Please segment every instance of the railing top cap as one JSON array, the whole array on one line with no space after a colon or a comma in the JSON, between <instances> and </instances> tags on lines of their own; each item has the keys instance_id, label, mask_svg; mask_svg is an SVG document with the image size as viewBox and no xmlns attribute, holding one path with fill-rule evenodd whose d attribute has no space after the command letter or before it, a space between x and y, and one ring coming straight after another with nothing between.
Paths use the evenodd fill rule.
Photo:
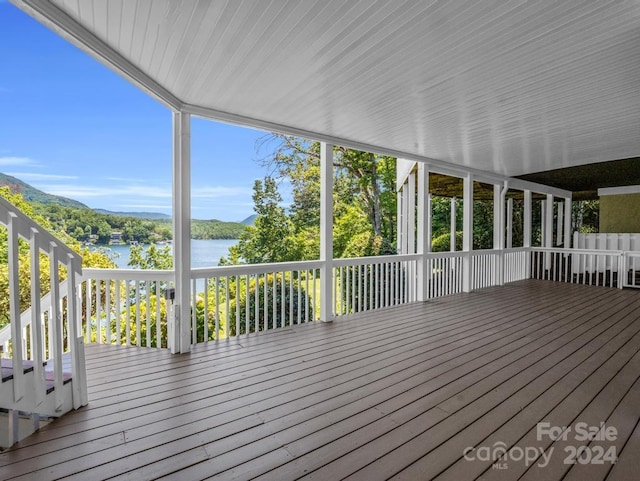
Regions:
<instances>
[{"instance_id":1,"label":"railing top cap","mask_svg":"<svg viewBox=\"0 0 640 481\"><path fill-rule=\"evenodd\" d=\"M59 254L66 255L76 273L81 273L82 267L82 259L80 255L68 247L65 243L58 239L12 204L3 198L0 198L0 224L7 226L15 220L17 220L17 234L21 237L27 240L31 239L34 233L37 233L39 237L38 248L45 252L51 252L53 248L58 251L60 263L68 264Z\"/></svg>"}]
</instances>

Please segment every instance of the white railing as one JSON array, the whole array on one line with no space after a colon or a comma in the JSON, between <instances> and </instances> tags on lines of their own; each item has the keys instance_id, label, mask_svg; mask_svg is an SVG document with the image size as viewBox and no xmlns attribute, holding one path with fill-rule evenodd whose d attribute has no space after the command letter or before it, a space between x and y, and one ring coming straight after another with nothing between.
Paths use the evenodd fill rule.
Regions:
<instances>
[{"instance_id":1,"label":"white railing","mask_svg":"<svg viewBox=\"0 0 640 481\"><path fill-rule=\"evenodd\" d=\"M463 288L463 266L464 258L467 253L461 252L443 252L441 253L429 253L425 255L426 268L427 298L431 299L456 294L462 292Z\"/></svg>"},{"instance_id":2,"label":"white railing","mask_svg":"<svg viewBox=\"0 0 640 481\"><path fill-rule=\"evenodd\" d=\"M573 236L573 248L578 249L603 250L632 251L640 251L640 233L581 233L575 232Z\"/></svg>"},{"instance_id":3,"label":"white railing","mask_svg":"<svg viewBox=\"0 0 640 481\"><path fill-rule=\"evenodd\" d=\"M502 250L479 250L468 253L462 252L429 253L425 256L428 267L428 299L459 293L463 291L463 258L468 257L471 263L470 270L471 278L470 282L471 290L475 290L494 286L527 278L527 266L529 254L529 248L513 248Z\"/></svg>"},{"instance_id":4,"label":"white railing","mask_svg":"<svg viewBox=\"0 0 640 481\"><path fill-rule=\"evenodd\" d=\"M499 285L501 276L501 272L502 252L495 250L480 250L471 252L471 289L475 290Z\"/></svg>"},{"instance_id":5,"label":"white railing","mask_svg":"<svg viewBox=\"0 0 640 481\"><path fill-rule=\"evenodd\" d=\"M321 261L304 261L300 262L214 267L192 269L192 298L191 321L192 343L196 343L254 334L282 327L310 322L319 319L319 300L320 270L323 265Z\"/></svg>"},{"instance_id":6,"label":"white railing","mask_svg":"<svg viewBox=\"0 0 640 481\"><path fill-rule=\"evenodd\" d=\"M515 248L502 250L491 250L400 255L332 260L332 276L333 316L344 316L418 301L421 297L432 299L463 292L464 260L470 261L471 290L532 278L599 285L616 286L624 269L622 252L571 249ZM283 327L315 321L320 317L320 280L323 264L319 261L195 268L191 275L191 323L192 343L198 343L251 335ZM86 269L79 280L81 319L80 331L86 343L100 343L165 348L172 319L171 293L174 282L174 271ZM626 262L631 282L640 272L640 255L628 254ZM22 314L24 328L29 327L31 315L28 311ZM41 300L42 310L51 309L49 295ZM66 283L62 282L59 291L62 297L66 297ZM424 276L424 293L420 293L420 275Z\"/></svg>"},{"instance_id":7,"label":"white railing","mask_svg":"<svg viewBox=\"0 0 640 481\"><path fill-rule=\"evenodd\" d=\"M9 305L8 319L10 323L0 331L0 344L2 351L3 374L10 374L12 381L9 388L4 386L0 393L1 408L52 415L85 405L87 400L84 354L80 334L79 304L77 294L78 280L82 273L81 258L74 252L7 201L0 197L0 225L5 226L8 242ZM28 295L20 290L20 279L28 279L30 288ZM72 379L70 392L65 391L65 384ZM28 310L21 303L29 303ZM44 298L41 290L48 291ZM46 397L53 392L53 398Z\"/></svg>"},{"instance_id":8,"label":"white railing","mask_svg":"<svg viewBox=\"0 0 640 481\"><path fill-rule=\"evenodd\" d=\"M624 262L626 275L622 279L624 287L629 287L640 288L640 252L625 252L624 257Z\"/></svg>"},{"instance_id":9,"label":"white railing","mask_svg":"<svg viewBox=\"0 0 640 481\"><path fill-rule=\"evenodd\" d=\"M503 252L503 274L504 272L503 282L506 283L514 282L530 278L531 255L529 248L517 248L505 249Z\"/></svg>"},{"instance_id":10,"label":"white railing","mask_svg":"<svg viewBox=\"0 0 640 481\"><path fill-rule=\"evenodd\" d=\"M624 251L602 250L541 248L537 247L531 249L531 278L597 286L614 287L622 287L622 280L625 275L624 258Z\"/></svg>"},{"instance_id":11,"label":"white railing","mask_svg":"<svg viewBox=\"0 0 640 481\"><path fill-rule=\"evenodd\" d=\"M341 316L414 302L418 299L417 284L418 263L422 256L415 254L404 254L373 257L338 259L333 261L334 312L335 316Z\"/></svg>"},{"instance_id":12,"label":"white railing","mask_svg":"<svg viewBox=\"0 0 640 481\"><path fill-rule=\"evenodd\" d=\"M49 292L41 298L39 306L29 307L20 316L20 323L22 330L23 356L26 360L33 361L37 353L37 349L32 349L35 332L35 328L31 325L34 315L35 309L39 308L41 315L40 330L43 334L41 340L42 350L46 359L53 350L53 337L47 334L53 332L53 306L51 302L51 292ZM0 332L0 343L3 354L12 350L11 325L6 325ZM60 283L58 293L61 302L65 305L68 294L68 282L65 280Z\"/></svg>"},{"instance_id":13,"label":"white railing","mask_svg":"<svg viewBox=\"0 0 640 481\"><path fill-rule=\"evenodd\" d=\"M168 348L167 339L168 321L171 317L171 302L168 298L174 285L174 272L166 270L102 269L84 269L81 285L82 325L82 333L85 343L109 344L161 348Z\"/></svg>"}]
</instances>

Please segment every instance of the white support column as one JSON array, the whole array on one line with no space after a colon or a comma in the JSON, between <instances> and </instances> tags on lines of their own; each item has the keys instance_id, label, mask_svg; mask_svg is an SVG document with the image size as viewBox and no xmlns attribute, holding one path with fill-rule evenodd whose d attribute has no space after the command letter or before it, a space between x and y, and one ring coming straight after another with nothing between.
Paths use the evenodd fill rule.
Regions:
<instances>
[{"instance_id":1,"label":"white support column","mask_svg":"<svg viewBox=\"0 0 640 481\"><path fill-rule=\"evenodd\" d=\"M333 149L333 145L321 142L321 153L320 168L321 172L320 187L320 260L322 264L320 276L320 319L324 322L332 322L334 315L333 262Z\"/></svg>"},{"instance_id":2,"label":"white support column","mask_svg":"<svg viewBox=\"0 0 640 481\"><path fill-rule=\"evenodd\" d=\"M501 192L501 185L494 185L493 200L493 249L498 250L502 248L501 241L501 220L502 212L501 199L502 201Z\"/></svg>"},{"instance_id":3,"label":"white support column","mask_svg":"<svg viewBox=\"0 0 640 481\"><path fill-rule=\"evenodd\" d=\"M529 189L524 191L523 234L523 247L527 248L531 247L532 216L532 193ZM526 257L525 275L528 280L531 276L531 255L529 252Z\"/></svg>"},{"instance_id":4,"label":"white support column","mask_svg":"<svg viewBox=\"0 0 640 481\"><path fill-rule=\"evenodd\" d=\"M556 246L559 246L563 244L564 224L563 226L564 208L564 202L561 201L557 203L557 214L556 237Z\"/></svg>"},{"instance_id":5,"label":"white support column","mask_svg":"<svg viewBox=\"0 0 640 481\"><path fill-rule=\"evenodd\" d=\"M407 222L408 226L407 231L408 234L407 239L407 253L411 254L416 253L416 177L417 173L412 172L408 178L407 212Z\"/></svg>"},{"instance_id":6,"label":"white support column","mask_svg":"<svg viewBox=\"0 0 640 481\"><path fill-rule=\"evenodd\" d=\"M402 234L403 229L402 206L403 194L404 186L397 191L397 207L396 230L396 248L398 253L402 255L402 248L404 241Z\"/></svg>"},{"instance_id":7,"label":"white support column","mask_svg":"<svg viewBox=\"0 0 640 481\"><path fill-rule=\"evenodd\" d=\"M471 292L472 267L471 256L471 252L473 248L473 175L469 172L463 180L463 250L466 254L463 260L463 292Z\"/></svg>"},{"instance_id":8,"label":"white support column","mask_svg":"<svg viewBox=\"0 0 640 481\"><path fill-rule=\"evenodd\" d=\"M191 351L191 315L190 300L191 248L191 170L190 147L190 115L180 112L174 112L173 117L173 254L175 278L174 320L172 329L170 329L170 348L172 353L184 353Z\"/></svg>"},{"instance_id":9,"label":"white support column","mask_svg":"<svg viewBox=\"0 0 640 481\"><path fill-rule=\"evenodd\" d=\"M417 253L423 255L418 264L418 284L417 289L418 301L426 301L428 298L428 266L425 254L430 251L431 235L431 216L429 186L429 170L428 165L419 162L417 174L417 209L418 213L417 226Z\"/></svg>"},{"instance_id":10,"label":"white support column","mask_svg":"<svg viewBox=\"0 0 640 481\"><path fill-rule=\"evenodd\" d=\"M540 213L541 222L540 225L540 246L545 248L546 230L546 200L541 200L540 205L541 212Z\"/></svg>"},{"instance_id":11,"label":"white support column","mask_svg":"<svg viewBox=\"0 0 640 481\"><path fill-rule=\"evenodd\" d=\"M545 227L544 246L549 248L553 247L553 212L554 202L552 194L547 194L547 197L545 203L546 210L545 215ZM545 268L549 271L552 267L552 257L550 253L545 253Z\"/></svg>"},{"instance_id":12,"label":"white support column","mask_svg":"<svg viewBox=\"0 0 640 481\"><path fill-rule=\"evenodd\" d=\"M553 214L554 200L552 194L547 194L545 205L546 209L545 216L545 228L544 247L553 247Z\"/></svg>"},{"instance_id":13,"label":"white support column","mask_svg":"<svg viewBox=\"0 0 640 481\"><path fill-rule=\"evenodd\" d=\"M452 197L450 201L450 251L456 251L456 228L457 224L456 213L456 205L457 201L456 197Z\"/></svg>"},{"instance_id":14,"label":"white support column","mask_svg":"<svg viewBox=\"0 0 640 481\"><path fill-rule=\"evenodd\" d=\"M506 196L508 189L508 181L505 181L500 191L500 212L499 223L500 249L501 251L494 266L496 281L497 285L504 285L504 253L503 251L505 247L505 233L507 228L505 220L505 206L507 201Z\"/></svg>"},{"instance_id":15,"label":"white support column","mask_svg":"<svg viewBox=\"0 0 640 481\"><path fill-rule=\"evenodd\" d=\"M427 248L426 252L432 252L432 238L433 240L432 231L432 204L433 200L430 192L427 197L427 213L429 221L427 224L426 243Z\"/></svg>"},{"instance_id":16,"label":"white support column","mask_svg":"<svg viewBox=\"0 0 640 481\"><path fill-rule=\"evenodd\" d=\"M493 249L501 251L504 247L504 242L503 238L504 230L503 222L504 212L504 199L502 195L502 185L494 185L493 200ZM496 262L494 267L496 271L496 284L503 285L503 273L504 265L502 256L498 255L496 258Z\"/></svg>"},{"instance_id":17,"label":"white support column","mask_svg":"<svg viewBox=\"0 0 640 481\"><path fill-rule=\"evenodd\" d=\"M402 190L402 234L402 240L400 252L401 254L405 254L409 253L408 247L409 245L409 233L408 210L408 204L409 200L408 189L408 183L404 183Z\"/></svg>"},{"instance_id":18,"label":"white support column","mask_svg":"<svg viewBox=\"0 0 640 481\"><path fill-rule=\"evenodd\" d=\"M532 225L532 192L529 190L525 190L524 193L523 234L523 247L531 247Z\"/></svg>"},{"instance_id":19,"label":"white support column","mask_svg":"<svg viewBox=\"0 0 640 481\"><path fill-rule=\"evenodd\" d=\"M569 197L565 199L564 208L565 208L564 219L564 247L568 249L571 248L572 224L572 199L573 198Z\"/></svg>"},{"instance_id":20,"label":"white support column","mask_svg":"<svg viewBox=\"0 0 640 481\"><path fill-rule=\"evenodd\" d=\"M510 250L513 246L513 198L507 198L507 214L506 237L507 235L506 242L506 247Z\"/></svg>"}]
</instances>

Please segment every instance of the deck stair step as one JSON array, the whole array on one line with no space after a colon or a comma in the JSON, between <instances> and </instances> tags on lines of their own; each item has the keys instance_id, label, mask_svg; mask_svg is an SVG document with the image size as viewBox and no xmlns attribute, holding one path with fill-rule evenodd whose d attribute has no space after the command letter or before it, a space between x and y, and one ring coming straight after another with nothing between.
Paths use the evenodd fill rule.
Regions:
<instances>
[{"instance_id":1,"label":"deck stair step","mask_svg":"<svg viewBox=\"0 0 640 481\"><path fill-rule=\"evenodd\" d=\"M0 389L0 450L10 447L15 443L27 437L49 422L54 418L62 416L73 408L70 394L72 381L71 374L71 360L69 355L64 355L63 360L63 388L65 392L63 396L55 396L54 371L52 360L44 363L44 374L46 385L46 394L41 403L36 402L37 397L33 387L34 363L28 360L23 360L23 369L26 391L22 399L16 403L12 398L13 390L10 385L14 382L14 364L12 359L0 359L1 378ZM62 406L57 405L56 398L63 399Z\"/></svg>"},{"instance_id":2,"label":"deck stair step","mask_svg":"<svg viewBox=\"0 0 640 481\"><path fill-rule=\"evenodd\" d=\"M50 423L54 419L51 417L4 409L0 409L0 451L1 451L13 445L12 438L17 442L21 441L43 427Z\"/></svg>"}]
</instances>

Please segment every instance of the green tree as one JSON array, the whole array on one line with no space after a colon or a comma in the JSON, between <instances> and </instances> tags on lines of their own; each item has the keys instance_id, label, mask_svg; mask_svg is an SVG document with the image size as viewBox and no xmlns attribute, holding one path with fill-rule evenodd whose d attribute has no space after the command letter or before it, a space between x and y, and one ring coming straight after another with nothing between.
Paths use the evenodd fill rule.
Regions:
<instances>
[{"instance_id":1,"label":"green tree","mask_svg":"<svg viewBox=\"0 0 640 481\"><path fill-rule=\"evenodd\" d=\"M378 236L385 235L390 242L394 234L396 210L395 181L395 158L377 155L371 153L335 146L333 154L333 163L336 179L334 193L338 195L338 200L350 203L357 200L368 217L373 233ZM276 145L274 152L262 160L265 164L275 168L279 175L291 179L294 189L294 202L292 206L293 217L297 223L301 218L305 227L310 223L319 220L319 201L313 199L319 199L319 169L314 169L320 162L320 144L316 142L309 142L289 136L274 134L265 138L263 144Z\"/></svg>"},{"instance_id":2,"label":"green tree","mask_svg":"<svg viewBox=\"0 0 640 481\"><path fill-rule=\"evenodd\" d=\"M577 201L572 203L572 220L576 231L583 233L591 233L599 231L599 200L584 200L582 201Z\"/></svg>"},{"instance_id":3,"label":"green tree","mask_svg":"<svg viewBox=\"0 0 640 481\"><path fill-rule=\"evenodd\" d=\"M473 203L473 249L493 249L493 201L475 200Z\"/></svg>"},{"instance_id":4,"label":"green tree","mask_svg":"<svg viewBox=\"0 0 640 481\"><path fill-rule=\"evenodd\" d=\"M342 205L339 213L336 217L334 224L334 257L344 257L347 247L355 236L365 233L369 233L373 236L378 237L373 231L366 212L358 205ZM351 257L360 257L366 255L364 251L355 251L351 249Z\"/></svg>"},{"instance_id":5,"label":"green tree","mask_svg":"<svg viewBox=\"0 0 640 481\"><path fill-rule=\"evenodd\" d=\"M152 243L146 249L144 245L130 245L130 258L128 264L128 266L141 269L153 269L168 270L173 268L173 258L170 245L158 246Z\"/></svg>"},{"instance_id":6,"label":"green tree","mask_svg":"<svg viewBox=\"0 0 640 481\"><path fill-rule=\"evenodd\" d=\"M14 193L7 187L0 187L0 196L7 200L15 206L26 215L30 217L44 229L50 232L57 237L82 256L83 260L83 267L92 267L113 268L116 266L111 259L102 252L90 252L60 228L60 224L55 225L39 213L40 205L25 201L20 194ZM9 310L9 294L8 243L7 230L0 225L0 328L10 323ZM20 305L21 311L26 310L31 304L30 287L32 282L30 268L30 254L28 242L19 240L19 281ZM41 254L40 259L41 264L39 281L42 295L46 295L50 291L49 263L47 255ZM66 274L65 269L59 269L60 279L64 280ZM67 209L56 205L55 210L62 210Z\"/></svg>"},{"instance_id":7,"label":"green tree","mask_svg":"<svg viewBox=\"0 0 640 481\"><path fill-rule=\"evenodd\" d=\"M229 259L225 259L222 263L235 263L244 262L250 264L276 262L284 262L292 260L291 238L291 225L284 209L281 205L282 199L277 187L276 181L270 177L266 177L263 181L257 180L254 184L254 191L253 195L254 209L257 215L254 226L250 226L241 234L238 244L230 248Z\"/></svg>"}]
</instances>

